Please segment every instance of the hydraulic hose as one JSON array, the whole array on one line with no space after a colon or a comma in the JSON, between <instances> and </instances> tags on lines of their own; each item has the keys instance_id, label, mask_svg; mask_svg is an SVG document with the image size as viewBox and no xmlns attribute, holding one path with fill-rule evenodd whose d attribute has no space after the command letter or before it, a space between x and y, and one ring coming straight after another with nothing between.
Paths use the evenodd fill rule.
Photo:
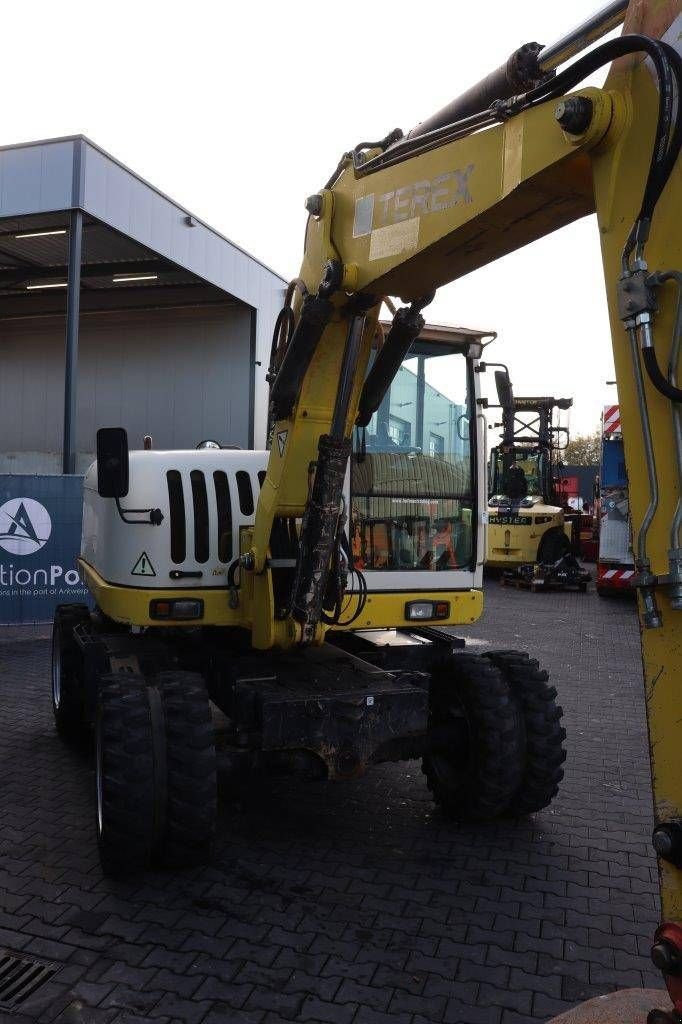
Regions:
<instances>
[{"instance_id":1,"label":"hydraulic hose","mask_svg":"<svg viewBox=\"0 0 682 1024\"><path fill-rule=\"evenodd\" d=\"M682 342L682 274L678 271L667 271L656 275L657 283L661 284L669 280L674 280L678 287L678 297L673 335L668 367L668 380L672 386L677 387L677 373ZM681 488L681 493L678 499L670 533L670 549L681 549L680 536L682 532L682 406L678 403L674 403L672 407L672 414L678 476Z\"/></svg>"},{"instance_id":2,"label":"hydraulic hose","mask_svg":"<svg viewBox=\"0 0 682 1024\"><path fill-rule=\"evenodd\" d=\"M675 403L682 403L682 390L675 386L663 375L658 364L654 348L652 347L643 347L642 352L643 362L652 383L660 393Z\"/></svg>"},{"instance_id":3,"label":"hydraulic hose","mask_svg":"<svg viewBox=\"0 0 682 1024\"><path fill-rule=\"evenodd\" d=\"M629 53L644 52L650 57L655 69L659 87L659 107L653 152L640 209L623 251L624 264L636 243L645 241L653 210L675 164L682 142L682 120L679 113L671 136L674 104L673 73L677 82L678 96L682 90L682 61L676 51L666 43L638 34L631 34L609 41L579 59L549 82L543 84L519 98L521 109L532 107L564 94L604 64Z\"/></svg>"},{"instance_id":4,"label":"hydraulic hose","mask_svg":"<svg viewBox=\"0 0 682 1024\"><path fill-rule=\"evenodd\" d=\"M628 334L642 433L648 477L649 491L649 504L646 510L637 538L637 552L638 562L640 566L648 565L647 546L647 538L648 532L658 507L659 499L658 483L651 430L642 372L639 360L639 349L636 328L633 326L628 328Z\"/></svg>"},{"instance_id":5,"label":"hydraulic hose","mask_svg":"<svg viewBox=\"0 0 682 1024\"><path fill-rule=\"evenodd\" d=\"M423 152L469 134L571 91L583 80L605 64L630 53L644 52L651 58L659 84L659 112L652 158L639 214L624 253L624 260L637 242L637 227L640 222L650 220L653 209L675 163L682 141L682 124L678 115L677 123L670 138L674 101L672 79L673 73L680 93L682 82L682 60L674 49L666 43L638 34L630 34L608 41L581 57L554 78L521 95L510 98L500 98L487 109L422 134L410 135L390 147L383 153L356 168L356 174L363 175L398 162L411 155Z\"/></svg>"}]
</instances>

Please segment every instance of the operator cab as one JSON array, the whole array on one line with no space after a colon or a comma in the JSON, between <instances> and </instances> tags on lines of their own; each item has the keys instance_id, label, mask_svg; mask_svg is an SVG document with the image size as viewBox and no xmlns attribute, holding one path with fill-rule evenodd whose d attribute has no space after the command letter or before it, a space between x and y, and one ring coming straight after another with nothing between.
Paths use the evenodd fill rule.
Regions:
<instances>
[{"instance_id":1,"label":"operator cab","mask_svg":"<svg viewBox=\"0 0 682 1024\"><path fill-rule=\"evenodd\" d=\"M490 497L488 503L489 507L495 508L501 505L510 505L522 507L530 507L543 502L550 504L556 504L552 468L546 452L536 447L520 448L516 447L508 448L492 448L490 459L489 489Z\"/></svg>"},{"instance_id":2,"label":"operator cab","mask_svg":"<svg viewBox=\"0 0 682 1024\"><path fill-rule=\"evenodd\" d=\"M457 341L416 340L367 426L356 430L350 475L349 532L353 568L364 573L369 591L429 588L440 590L470 587L476 564L476 493L479 474L476 467L475 386L474 362L480 354L480 344ZM378 351L377 344L369 368Z\"/></svg>"}]
</instances>

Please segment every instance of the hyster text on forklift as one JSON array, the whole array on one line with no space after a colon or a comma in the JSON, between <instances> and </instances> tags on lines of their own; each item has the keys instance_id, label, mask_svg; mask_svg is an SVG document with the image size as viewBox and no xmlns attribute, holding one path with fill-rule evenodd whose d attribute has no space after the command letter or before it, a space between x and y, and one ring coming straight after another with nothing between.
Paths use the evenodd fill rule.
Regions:
<instances>
[{"instance_id":1,"label":"hyster text on forklift","mask_svg":"<svg viewBox=\"0 0 682 1024\"><path fill-rule=\"evenodd\" d=\"M501 443L491 449L489 464L488 536L486 566L492 569L512 569L535 563L553 564L571 551L573 522L567 518L558 497L555 484L558 471L558 453L568 440L568 430L554 422L555 410L568 410L572 405L572 399L559 399L544 396L515 397L506 367L495 371L495 379L502 417Z\"/></svg>"},{"instance_id":2,"label":"hyster text on forklift","mask_svg":"<svg viewBox=\"0 0 682 1024\"><path fill-rule=\"evenodd\" d=\"M482 426L476 403L475 345L420 349L421 313L438 287L585 215L596 213L609 309L630 491L656 821L653 842L658 855L664 920L653 948L678 1018L682 1010L682 749L679 736L682 603L682 398L677 367L682 326L676 315L682 272L680 144L682 140L681 0L618 0L549 48L530 42L472 89L404 135L398 130L344 152L323 189L309 197L303 264L279 318L270 367L273 442L269 452L129 452L124 432L112 427L99 433L97 465L86 476L81 569L99 610L65 607L56 614L53 671L55 714L61 732L81 735L95 722L98 838L106 869L135 870L158 860L181 862L201 856L210 840L216 811L216 744L208 697L225 713L219 753L237 781L262 767L347 779L379 761L420 757L434 797L452 816L481 818L534 811L551 801L561 776L563 734L553 692L534 660L517 652L472 655L439 626L465 626L480 614L486 502ZM468 448L451 452L395 450L371 422L402 363L422 357L457 406ZM556 279L558 293L579 328L582 265L579 260ZM402 301L370 368L380 305L388 295ZM401 538L384 559L373 552L377 525ZM626 30L555 70L623 20ZM602 89L583 84L603 65L611 65ZM366 546L356 565L351 538L359 534Z\"/></svg>"}]
</instances>

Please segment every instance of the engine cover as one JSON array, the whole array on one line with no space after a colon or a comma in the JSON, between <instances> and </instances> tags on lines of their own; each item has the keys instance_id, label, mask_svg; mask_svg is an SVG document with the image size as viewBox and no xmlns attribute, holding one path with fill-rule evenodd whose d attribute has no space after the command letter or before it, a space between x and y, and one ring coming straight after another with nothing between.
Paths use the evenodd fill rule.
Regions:
<instances>
[{"instance_id":1,"label":"engine cover","mask_svg":"<svg viewBox=\"0 0 682 1024\"><path fill-rule=\"evenodd\" d=\"M81 556L107 583L131 587L154 589L225 587L228 565L239 553L239 528L253 524L258 497L269 455L267 451L201 449L197 450L131 451L129 459L129 492L119 503L129 523L122 519L113 499L99 497L97 490L97 463L93 463L85 475ZM146 519L144 513L126 511L159 508L164 518L160 525L134 521Z\"/></svg>"}]
</instances>

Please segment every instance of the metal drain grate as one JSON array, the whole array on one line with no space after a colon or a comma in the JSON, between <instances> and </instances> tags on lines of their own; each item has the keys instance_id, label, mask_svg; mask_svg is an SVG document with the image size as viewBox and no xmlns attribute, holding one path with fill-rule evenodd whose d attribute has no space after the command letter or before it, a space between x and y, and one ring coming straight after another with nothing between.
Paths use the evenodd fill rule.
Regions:
<instances>
[{"instance_id":1,"label":"metal drain grate","mask_svg":"<svg viewBox=\"0 0 682 1024\"><path fill-rule=\"evenodd\" d=\"M0 950L0 1009L13 1011L21 1008L32 995L52 978L59 969L58 965L39 961L32 957L10 952L6 950Z\"/></svg>"}]
</instances>

